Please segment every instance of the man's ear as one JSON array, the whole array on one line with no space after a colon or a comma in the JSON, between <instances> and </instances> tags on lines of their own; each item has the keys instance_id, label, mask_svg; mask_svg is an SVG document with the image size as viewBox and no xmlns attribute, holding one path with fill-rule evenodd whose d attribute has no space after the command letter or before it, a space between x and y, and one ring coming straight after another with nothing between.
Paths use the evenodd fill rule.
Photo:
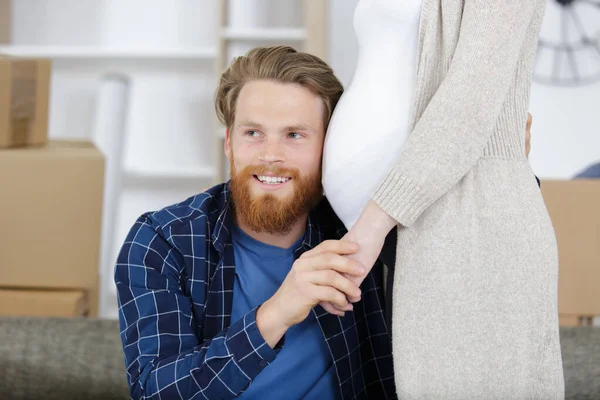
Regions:
<instances>
[{"instance_id":1,"label":"man's ear","mask_svg":"<svg viewBox=\"0 0 600 400\"><path fill-rule=\"evenodd\" d=\"M231 143L230 132L228 128L227 129L226 127L225 132L224 151L226 156L230 161L231 159Z\"/></svg>"}]
</instances>

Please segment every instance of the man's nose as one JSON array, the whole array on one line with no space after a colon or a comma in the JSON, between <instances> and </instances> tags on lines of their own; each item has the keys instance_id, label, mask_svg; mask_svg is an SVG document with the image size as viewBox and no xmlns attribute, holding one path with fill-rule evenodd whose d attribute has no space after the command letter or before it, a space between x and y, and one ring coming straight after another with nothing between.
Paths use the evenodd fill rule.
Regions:
<instances>
[{"instance_id":1,"label":"man's nose","mask_svg":"<svg viewBox=\"0 0 600 400\"><path fill-rule=\"evenodd\" d=\"M277 138L268 138L264 141L260 159L263 163L275 163L284 162L285 158L284 150L281 141Z\"/></svg>"}]
</instances>

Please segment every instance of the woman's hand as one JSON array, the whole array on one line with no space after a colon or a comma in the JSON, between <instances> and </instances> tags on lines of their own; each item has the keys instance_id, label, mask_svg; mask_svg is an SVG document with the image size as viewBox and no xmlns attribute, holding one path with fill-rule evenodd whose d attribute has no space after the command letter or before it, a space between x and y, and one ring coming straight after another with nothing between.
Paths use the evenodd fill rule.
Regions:
<instances>
[{"instance_id":1,"label":"woman's hand","mask_svg":"<svg viewBox=\"0 0 600 400\"><path fill-rule=\"evenodd\" d=\"M345 276L349 279L358 286L359 286L370 271L380 255L382 249L387 235L398 223L371 200L355 224L345 236L342 240L346 240L354 242L358 244L358 250L353 254L347 256L363 265L367 271L363 275L357 276ZM340 311L349 311L351 308L338 309L330 303L321 303L320 305L327 311L338 316ZM360 300L360 297L347 298L351 302L356 302Z\"/></svg>"},{"instance_id":2,"label":"woman's hand","mask_svg":"<svg viewBox=\"0 0 600 400\"><path fill-rule=\"evenodd\" d=\"M531 133L532 119L532 115L528 112L528 117L526 125L526 128L525 147L526 156L528 159L531 148Z\"/></svg>"}]
</instances>

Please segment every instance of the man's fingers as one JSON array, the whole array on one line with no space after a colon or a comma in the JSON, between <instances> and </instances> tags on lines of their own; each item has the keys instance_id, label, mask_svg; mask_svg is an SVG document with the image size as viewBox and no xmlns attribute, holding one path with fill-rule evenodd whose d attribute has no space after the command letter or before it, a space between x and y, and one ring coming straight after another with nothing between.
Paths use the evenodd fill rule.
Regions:
<instances>
[{"instance_id":1,"label":"man's fingers","mask_svg":"<svg viewBox=\"0 0 600 400\"><path fill-rule=\"evenodd\" d=\"M343 317L344 315L344 311L337 309L332 303L323 301L325 302L320 303L324 310L331 314L336 315ZM349 304L345 307L351 306L351 304Z\"/></svg>"},{"instance_id":2,"label":"man's fingers","mask_svg":"<svg viewBox=\"0 0 600 400\"><path fill-rule=\"evenodd\" d=\"M532 116L529 112L528 115L528 117L526 127L528 131L531 127L532 123Z\"/></svg>"},{"instance_id":3,"label":"man's fingers","mask_svg":"<svg viewBox=\"0 0 600 400\"><path fill-rule=\"evenodd\" d=\"M316 284L313 288L315 298L320 300L320 302L329 302L339 309L345 307L348 303L345 295L341 292L337 290L330 286L316 286ZM336 315L340 315L338 312Z\"/></svg>"},{"instance_id":4,"label":"man's fingers","mask_svg":"<svg viewBox=\"0 0 600 400\"><path fill-rule=\"evenodd\" d=\"M352 303L350 302L349 301L346 305L346 306L338 308L338 307L332 304L332 306L337 312L336 315L340 315L338 314L337 313L340 313L345 314L346 311L353 311L354 307ZM330 304L332 303L327 303Z\"/></svg>"},{"instance_id":5,"label":"man's fingers","mask_svg":"<svg viewBox=\"0 0 600 400\"><path fill-rule=\"evenodd\" d=\"M345 299L348 297L359 297L361 294L360 288L347 278L332 270L324 270L320 271L316 271L310 275L309 281L315 285L332 287L343 294ZM324 300L323 298L318 300Z\"/></svg>"},{"instance_id":6,"label":"man's fingers","mask_svg":"<svg viewBox=\"0 0 600 400\"><path fill-rule=\"evenodd\" d=\"M342 255L347 255L355 253L358 249L358 244L351 242L343 240L328 240L323 242L313 249L304 253L300 258L312 257L324 253L334 253Z\"/></svg>"},{"instance_id":7,"label":"man's fingers","mask_svg":"<svg viewBox=\"0 0 600 400\"><path fill-rule=\"evenodd\" d=\"M357 261L335 253L323 253L301 261L307 270L313 270L317 271L326 270L332 270L354 276L362 276L367 270Z\"/></svg>"},{"instance_id":8,"label":"man's fingers","mask_svg":"<svg viewBox=\"0 0 600 400\"><path fill-rule=\"evenodd\" d=\"M361 300L361 297L359 296L348 296L348 299L350 303L355 303ZM353 277L348 275L343 275L347 278L352 281ZM358 283L352 282L354 283L360 288L360 283Z\"/></svg>"},{"instance_id":9,"label":"man's fingers","mask_svg":"<svg viewBox=\"0 0 600 400\"><path fill-rule=\"evenodd\" d=\"M361 297L359 296L349 296L348 299L349 302L354 303L355 303L361 300Z\"/></svg>"}]
</instances>

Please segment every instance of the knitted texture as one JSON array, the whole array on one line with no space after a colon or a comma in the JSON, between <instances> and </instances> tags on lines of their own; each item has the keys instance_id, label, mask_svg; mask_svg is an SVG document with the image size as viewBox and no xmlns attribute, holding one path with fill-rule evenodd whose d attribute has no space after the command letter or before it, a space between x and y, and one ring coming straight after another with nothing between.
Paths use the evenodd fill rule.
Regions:
<instances>
[{"instance_id":1,"label":"knitted texture","mask_svg":"<svg viewBox=\"0 0 600 400\"><path fill-rule=\"evenodd\" d=\"M554 231L533 173L525 156L525 133L533 64L546 0L423 0L416 88L410 135L396 164L374 194L372 199L400 223L393 290L392 342L397 393L400 399L564 399L564 383L559 339L557 297L558 261Z\"/></svg>"}]
</instances>

